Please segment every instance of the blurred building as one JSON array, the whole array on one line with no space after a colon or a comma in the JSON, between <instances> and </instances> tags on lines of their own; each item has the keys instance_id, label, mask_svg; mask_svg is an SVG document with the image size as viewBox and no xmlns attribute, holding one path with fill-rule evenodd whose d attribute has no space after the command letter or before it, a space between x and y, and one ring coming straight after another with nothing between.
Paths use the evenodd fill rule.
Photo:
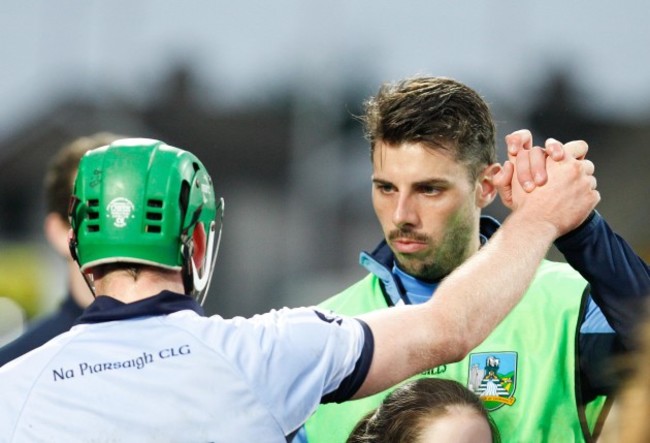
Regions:
<instances>
[{"instance_id":1,"label":"blurred building","mask_svg":"<svg viewBox=\"0 0 650 443\"><path fill-rule=\"evenodd\" d=\"M351 238L369 230L359 212L367 212L369 201L366 195L368 172L361 178L345 171L357 167L343 152L344 141L336 127L339 120L309 104L298 103L289 95L281 94L269 103L241 109L221 109L218 104L206 108L196 97L201 91L187 70L181 69L172 73L149 103L139 108L119 96L106 105L69 98L48 109L42 109L7 138L0 141L0 163L4 172L0 177L0 242L5 253L3 261L16 264L11 268L0 269L0 293L17 298L26 308L28 317L49 309L63 293L65 284L56 269L60 261L46 245L42 233L44 209L42 182L48 161L61 146L76 137L102 131L134 136L156 138L193 152L203 161L213 177L217 194L226 200L224 235L206 308L209 313L218 312L226 316L251 314L283 305L316 303L334 290L343 288L351 278L332 287L327 278L354 271L358 244ZM361 200L350 196L352 190L340 176L363 184L364 194ZM296 126L304 124L319 131L297 131ZM367 151L361 147L359 156L367 163Z\"/></svg>"},{"instance_id":2,"label":"blurred building","mask_svg":"<svg viewBox=\"0 0 650 443\"><path fill-rule=\"evenodd\" d=\"M589 109L578 91L577 81L564 71L555 71L549 75L527 117L529 127L538 135L537 142L541 143L547 137L553 137L564 141L582 139L589 143L588 157L596 164L595 174L602 200L597 209L604 215L609 222L646 260L650 259L650 199L646 193L650 191L650 157L646 152L650 144L650 103L646 115L633 120L619 118L615 115L606 116Z\"/></svg>"},{"instance_id":3,"label":"blurred building","mask_svg":"<svg viewBox=\"0 0 650 443\"><path fill-rule=\"evenodd\" d=\"M0 269L0 295L15 296L25 305L29 316L48 309L65 290L56 270L58 260L44 245L41 226L44 213L41 184L48 159L65 143L75 137L101 131L161 139L170 144L191 150L203 161L213 177L217 194L225 197L226 205L223 241L205 310L227 316L248 315L275 307L317 303L365 274L357 264L359 249L371 249L382 236L370 205L370 164L367 145L352 115L358 113L364 94L353 84L341 91L315 92L307 85L273 93L271 98L252 106L228 108L202 100L202 86L193 79L190 71L182 68L171 73L151 99L138 106L122 96L98 103L70 97L47 109L40 109L0 143L0 242L5 260L15 267ZM579 138L588 139L603 199L599 209L647 260L650 256L650 234L648 230L650 207L645 193L649 184L650 157L642 151L650 133L650 123L605 122L590 116L571 104L572 91L568 88L561 93L542 91L539 97L552 97L551 102L539 101L527 117L517 110L503 111L497 103L494 107L501 133L529 125L540 138L551 136L565 140ZM505 211L496 203L488 212L501 218ZM16 245L22 245L13 260L11 253Z\"/></svg>"}]
</instances>

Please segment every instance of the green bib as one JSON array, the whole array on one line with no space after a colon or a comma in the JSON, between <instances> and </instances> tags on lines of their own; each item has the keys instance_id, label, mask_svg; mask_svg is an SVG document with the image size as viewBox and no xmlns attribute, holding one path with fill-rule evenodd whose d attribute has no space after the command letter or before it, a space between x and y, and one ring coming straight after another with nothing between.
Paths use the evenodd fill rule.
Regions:
<instances>
[{"instance_id":1,"label":"green bib","mask_svg":"<svg viewBox=\"0 0 650 443\"><path fill-rule=\"evenodd\" d=\"M576 377L578 323L586 302L587 282L567 264L544 261L540 267L533 282L522 300L481 345L460 362L434 368L415 377L437 377L457 380L478 394L491 414L501 434L503 442L585 442L577 399ZM309 443L344 443L354 426L365 414L378 406L389 390L370 397L338 404L322 405L305 425ZM388 307L378 279L371 274L364 279L337 295L325 301L322 306L342 314L355 315ZM584 413L590 433L606 400L600 397L590 404Z\"/></svg>"}]
</instances>

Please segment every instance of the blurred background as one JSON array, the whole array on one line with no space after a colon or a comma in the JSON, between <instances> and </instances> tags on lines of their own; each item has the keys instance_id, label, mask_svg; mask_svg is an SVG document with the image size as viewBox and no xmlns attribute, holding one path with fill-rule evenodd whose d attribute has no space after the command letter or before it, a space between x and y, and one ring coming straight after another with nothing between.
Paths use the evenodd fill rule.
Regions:
<instances>
[{"instance_id":1,"label":"blurred background","mask_svg":"<svg viewBox=\"0 0 650 443\"><path fill-rule=\"evenodd\" d=\"M271 2L236 1L90 0L76 1L10 0L0 3L0 297L14 305L0 304L2 314L18 308L28 320L53 309L65 294L64 265L46 243L41 229L44 214L42 182L46 165L52 155L71 138L100 131L155 138L197 153L213 176L217 193L226 199L224 235L206 309L209 314L248 315L277 307L313 304L342 289L366 274L357 263L359 251L372 249L382 236L370 204L370 166L368 147L353 116L361 112L363 99L375 92L381 83L421 73L454 77L479 91L490 104L497 123L500 161L505 158L502 136L518 128L531 128L539 144L547 137L588 140L603 200L598 209L647 261L650 257L650 154L650 7L642 0L613 3L605 0L525 2L480 0L471 2L359 0L316 2L278 0ZM502 219L505 212L497 202L486 212Z\"/></svg>"}]
</instances>

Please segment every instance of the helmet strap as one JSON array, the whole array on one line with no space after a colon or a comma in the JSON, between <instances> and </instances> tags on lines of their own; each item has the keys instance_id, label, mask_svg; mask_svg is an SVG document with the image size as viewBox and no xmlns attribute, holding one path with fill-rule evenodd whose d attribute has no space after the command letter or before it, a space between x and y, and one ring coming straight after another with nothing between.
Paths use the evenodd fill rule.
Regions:
<instances>
[{"instance_id":1,"label":"helmet strap","mask_svg":"<svg viewBox=\"0 0 650 443\"><path fill-rule=\"evenodd\" d=\"M78 266L80 268L78 253L78 243L76 235L76 231L72 230L68 240L68 244L71 256ZM83 278L91 292L94 298L96 297L96 293L93 281L91 276L85 273L79 269L81 273Z\"/></svg>"},{"instance_id":2,"label":"helmet strap","mask_svg":"<svg viewBox=\"0 0 650 443\"><path fill-rule=\"evenodd\" d=\"M192 276L192 269L190 265L193 259L191 252L192 249L190 244L188 244L187 240L182 242L181 251L183 263L182 272L181 271L183 283L185 293L188 294L193 295ZM190 238L189 242L193 241Z\"/></svg>"}]
</instances>

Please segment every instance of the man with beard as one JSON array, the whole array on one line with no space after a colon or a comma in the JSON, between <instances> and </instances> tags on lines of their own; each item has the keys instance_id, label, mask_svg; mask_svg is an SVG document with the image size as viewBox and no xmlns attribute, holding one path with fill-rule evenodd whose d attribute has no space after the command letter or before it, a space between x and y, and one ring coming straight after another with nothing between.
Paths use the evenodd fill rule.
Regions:
<instances>
[{"instance_id":1,"label":"man with beard","mask_svg":"<svg viewBox=\"0 0 650 443\"><path fill-rule=\"evenodd\" d=\"M366 277L321 305L342 314L353 315L401 305L418 305L434 297L438 283L480 249L499 227L498 221L480 214L494 199L503 170L496 157L494 124L487 104L474 90L450 78L418 77L382 86L377 96L367 101L363 119L371 150L373 173L372 203L385 237L372 253L361 253L360 262L369 272ZM630 348L639 300L650 294L650 279L647 265L611 230L597 212L593 212L584 224L555 243L571 265L544 261L522 301L486 339L460 362L431 368L420 375L458 380L480 396L493 417L505 441L588 441L597 433L612 381L605 371L610 357L621 348ZM378 405L390 390L370 398L338 405L322 405L301 431L296 441L343 443L358 420ZM561 143L549 138L544 149L532 149L532 137L528 131L519 131L506 137L510 154L519 153L515 162L519 180L513 180L512 192L529 192L546 179L542 176L523 177L545 161L546 152L554 156L563 151ZM497 372L491 369L490 361L500 361ZM494 273L502 272L501 263L494 263ZM478 382L469 383L470 375L479 376ZM586 152L586 143L576 142L578 147ZM513 174L513 162L503 167ZM473 324L462 324L469 332Z\"/></svg>"}]
</instances>

